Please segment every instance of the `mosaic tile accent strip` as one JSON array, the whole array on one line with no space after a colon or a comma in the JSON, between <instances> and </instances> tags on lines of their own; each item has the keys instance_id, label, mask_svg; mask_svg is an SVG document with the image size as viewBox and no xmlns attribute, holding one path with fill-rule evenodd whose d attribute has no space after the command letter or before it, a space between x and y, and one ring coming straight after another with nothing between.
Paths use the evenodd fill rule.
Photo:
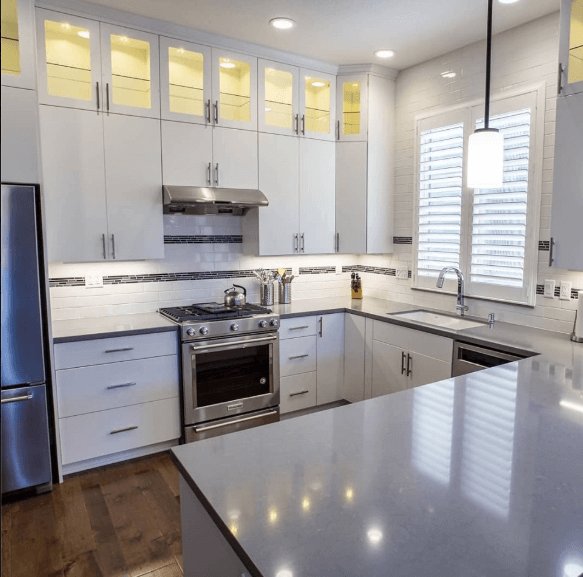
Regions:
<instances>
[{"instance_id":1,"label":"mosaic tile accent strip","mask_svg":"<svg viewBox=\"0 0 583 577\"><path fill-rule=\"evenodd\" d=\"M242 235L164 235L164 244L242 244Z\"/></svg>"},{"instance_id":2,"label":"mosaic tile accent strip","mask_svg":"<svg viewBox=\"0 0 583 577\"><path fill-rule=\"evenodd\" d=\"M536 294L539 295L544 295L544 285L542 284L537 284L536 289ZM572 288L571 293L571 299L573 299L578 300L578 292L583 289L578 289ZM554 296L558 298L560 295L560 286L555 286Z\"/></svg>"},{"instance_id":3,"label":"mosaic tile accent strip","mask_svg":"<svg viewBox=\"0 0 583 577\"><path fill-rule=\"evenodd\" d=\"M318 267L299 267L299 275L310 274L327 274L336 272L336 266L320 266Z\"/></svg>"},{"instance_id":4,"label":"mosaic tile accent strip","mask_svg":"<svg viewBox=\"0 0 583 577\"><path fill-rule=\"evenodd\" d=\"M85 286L85 277L64 277L62 278L53 278L49 279L49 287L58 287L81 286Z\"/></svg>"},{"instance_id":5,"label":"mosaic tile accent strip","mask_svg":"<svg viewBox=\"0 0 583 577\"><path fill-rule=\"evenodd\" d=\"M396 269L392 268L376 267L360 265L352 265L348 266L342 266L342 272L363 272L382 275L389 276L396 276Z\"/></svg>"},{"instance_id":6,"label":"mosaic tile accent strip","mask_svg":"<svg viewBox=\"0 0 583 577\"><path fill-rule=\"evenodd\" d=\"M538 250L541 251L549 251L550 249L550 241L539 241L538 246Z\"/></svg>"},{"instance_id":7,"label":"mosaic tile accent strip","mask_svg":"<svg viewBox=\"0 0 583 577\"><path fill-rule=\"evenodd\" d=\"M403 245L412 245L413 241L412 237L393 236L393 242L394 244Z\"/></svg>"}]
</instances>

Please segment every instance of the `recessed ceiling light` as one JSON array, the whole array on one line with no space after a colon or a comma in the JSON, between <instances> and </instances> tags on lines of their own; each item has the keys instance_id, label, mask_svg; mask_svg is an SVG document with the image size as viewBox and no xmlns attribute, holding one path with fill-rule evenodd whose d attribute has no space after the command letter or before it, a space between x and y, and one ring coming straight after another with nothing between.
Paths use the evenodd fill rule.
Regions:
<instances>
[{"instance_id":1,"label":"recessed ceiling light","mask_svg":"<svg viewBox=\"0 0 583 577\"><path fill-rule=\"evenodd\" d=\"M326 86L326 83L322 81L315 81L310 84L314 87L319 88Z\"/></svg>"},{"instance_id":2,"label":"recessed ceiling light","mask_svg":"<svg viewBox=\"0 0 583 577\"><path fill-rule=\"evenodd\" d=\"M517 2L520 0L497 0L500 2L498 3L507 4L512 4Z\"/></svg>"},{"instance_id":3,"label":"recessed ceiling light","mask_svg":"<svg viewBox=\"0 0 583 577\"><path fill-rule=\"evenodd\" d=\"M236 68L236 63L232 62L228 60L224 60L220 62L220 67L224 68L225 69L231 69Z\"/></svg>"},{"instance_id":4,"label":"recessed ceiling light","mask_svg":"<svg viewBox=\"0 0 583 577\"><path fill-rule=\"evenodd\" d=\"M374 52L374 55L379 58L392 58L395 54L396 53L392 50L388 49L379 49Z\"/></svg>"},{"instance_id":5,"label":"recessed ceiling light","mask_svg":"<svg viewBox=\"0 0 583 577\"><path fill-rule=\"evenodd\" d=\"M276 17L269 21L270 25L275 28L281 30L289 30L295 26L295 21L289 18L285 17Z\"/></svg>"},{"instance_id":6,"label":"recessed ceiling light","mask_svg":"<svg viewBox=\"0 0 583 577\"><path fill-rule=\"evenodd\" d=\"M441 72L441 76L448 79L455 78L457 74L456 73L456 72L450 70L446 70L446 71Z\"/></svg>"},{"instance_id":7,"label":"recessed ceiling light","mask_svg":"<svg viewBox=\"0 0 583 577\"><path fill-rule=\"evenodd\" d=\"M90 32L87 30L80 30L82 31L78 31L77 34L78 36L85 39L89 39L90 37Z\"/></svg>"}]
</instances>

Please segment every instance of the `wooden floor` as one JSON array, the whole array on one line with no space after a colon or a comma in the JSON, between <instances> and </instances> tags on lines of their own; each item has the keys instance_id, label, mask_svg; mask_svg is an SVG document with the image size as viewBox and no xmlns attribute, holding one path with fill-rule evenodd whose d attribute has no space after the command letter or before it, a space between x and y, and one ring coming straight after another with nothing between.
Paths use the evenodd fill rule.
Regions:
<instances>
[{"instance_id":1,"label":"wooden floor","mask_svg":"<svg viewBox=\"0 0 583 577\"><path fill-rule=\"evenodd\" d=\"M2 506L2 577L182 577L178 477L178 473L167 453L91 471L69 477L51 492Z\"/></svg>"}]
</instances>

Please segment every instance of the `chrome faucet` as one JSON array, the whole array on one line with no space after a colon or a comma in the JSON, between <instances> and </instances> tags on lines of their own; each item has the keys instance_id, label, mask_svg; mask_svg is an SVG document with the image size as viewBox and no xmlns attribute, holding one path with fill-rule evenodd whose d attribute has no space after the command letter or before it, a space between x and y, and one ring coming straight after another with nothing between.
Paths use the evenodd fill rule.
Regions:
<instances>
[{"instance_id":1,"label":"chrome faucet","mask_svg":"<svg viewBox=\"0 0 583 577\"><path fill-rule=\"evenodd\" d=\"M456 311L460 316L464 316L464 314L469 308L465 306L464 295L464 279L463 274L458 267L449 266L451 267L444 267L440 272L436 284L437 288L442 288L444 283L445 277L446 272L455 272L457 276L458 280L457 291L457 298Z\"/></svg>"}]
</instances>

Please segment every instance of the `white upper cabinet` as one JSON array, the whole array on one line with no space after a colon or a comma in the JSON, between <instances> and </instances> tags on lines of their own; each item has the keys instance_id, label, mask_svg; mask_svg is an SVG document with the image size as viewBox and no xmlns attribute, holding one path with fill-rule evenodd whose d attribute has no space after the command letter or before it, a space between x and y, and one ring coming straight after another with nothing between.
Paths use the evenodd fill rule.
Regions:
<instances>
[{"instance_id":1,"label":"white upper cabinet","mask_svg":"<svg viewBox=\"0 0 583 577\"><path fill-rule=\"evenodd\" d=\"M301 135L323 140L335 140L336 100L336 76L319 72L300 69L300 108L299 131Z\"/></svg>"},{"instance_id":2,"label":"white upper cabinet","mask_svg":"<svg viewBox=\"0 0 583 577\"><path fill-rule=\"evenodd\" d=\"M299 135L299 68L264 60L259 60L258 107L259 132L287 135Z\"/></svg>"},{"instance_id":3,"label":"white upper cabinet","mask_svg":"<svg viewBox=\"0 0 583 577\"><path fill-rule=\"evenodd\" d=\"M201 124L211 124L211 113L212 61L210 48L164 37L160 37L160 79L161 101L161 115L163 119L180 121Z\"/></svg>"},{"instance_id":4,"label":"white upper cabinet","mask_svg":"<svg viewBox=\"0 0 583 577\"><path fill-rule=\"evenodd\" d=\"M159 57L158 36L135 30L101 23L102 77L105 88L105 110L109 112L159 118L160 113Z\"/></svg>"},{"instance_id":5,"label":"white upper cabinet","mask_svg":"<svg viewBox=\"0 0 583 577\"><path fill-rule=\"evenodd\" d=\"M225 127L253 130L257 130L257 59L243 54L212 49L212 90L211 117L213 124Z\"/></svg>"},{"instance_id":6,"label":"white upper cabinet","mask_svg":"<svg viewBox=\"0 0 583 577\"><path fill-rule=\"evenodd\" d=\"M583 92L583 0L562 0L561 9L560 50L560 62L559 85L558 90L560 95L568 95Z\"/></svg>"},{"instance_id":7,"label":"white upper cabinet","mask_svg":"<svg viewBox=\"0 0 583 577\"><path fill-rule=\"evenodd\" d=\"M38 78L39 101L44 104L48 104L92 110L102 109L101 61L99 27L98 22L37 8Z\"/></svg>"},{"instance_id":8,"label":"white upper cabinet","mask_svg":"<svg viewBox=\"0 0 583 577\"><path fill-rule=\"evenodd\" d=\"M217 187L228 188L258 189L258 152L257 133L253 132L219 127L215 127L213 131L213 151L212 184Z\"/></svg>"},{"instance_id":9,"label":"white upper cabinet","mask_svg":"<svg viewBox=\"0 0 583 577\"><path fill-rule=\"evenodd\" d=\"M342 141L366 141L367 137L367 115L368 93L368 76L364 74L352 76L341 76L337 78L337 106L336 139Z\"/></svg>"},{"instance_id":10,"label":"white upper cabinet","mask_svg":"<svg viewBox=\"0 0 583 577\"><path fill-rule=\"evenodd\" d=\"M31 89L35 89L34 24L34 15L33 2L29 0L2 0L1 5L1 85Z\"/></svg>"}]
</instances>

